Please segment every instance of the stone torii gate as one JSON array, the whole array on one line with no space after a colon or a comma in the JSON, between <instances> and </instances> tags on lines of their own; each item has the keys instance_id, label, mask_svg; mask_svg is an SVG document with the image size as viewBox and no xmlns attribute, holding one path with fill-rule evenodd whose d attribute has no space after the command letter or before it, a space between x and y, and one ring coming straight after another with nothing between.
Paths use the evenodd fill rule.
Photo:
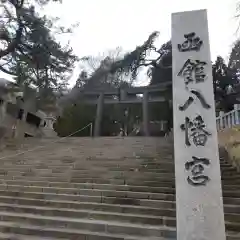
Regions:
<instances>
[{"instance_id":1,"label":"stone torii gate","mask_svg":"<svg viewBox=\"0 0 240 240\"><path fill-rule=\"evenodd\" d=\"M84 97L86 104L96 104L97 106L94 129L94 136L100 136L101 130L101 124L103 113L104 104L127 104L142 103L143 117L143 128L145 136L149 136L149 110L148 110L150 102L168 102L171 98L171 82L167 82L165 83L143 87L116 88L100 89L89 91L84 90L80 92ZM161 93L161 96L151 96L151 93ZM141 94L143 97L136 97L136 94Z\"/></svg>"}]
</instances>

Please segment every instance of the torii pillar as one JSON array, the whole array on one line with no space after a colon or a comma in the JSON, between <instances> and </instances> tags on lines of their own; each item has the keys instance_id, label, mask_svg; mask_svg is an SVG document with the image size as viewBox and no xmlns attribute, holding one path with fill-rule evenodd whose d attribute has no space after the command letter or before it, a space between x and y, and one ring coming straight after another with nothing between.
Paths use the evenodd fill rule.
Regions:
<instances>
[{"instance_id":1,"label":"torii pillar","mask_svg":"<svg viewBox=\"0 0 240 240\"><path fill-rule=\"evenodd\" d=\"M146 90L143 94L143 106L142 104L143 108L143 128L144 134L145 136L149 136L149 122L148 113L149 115L148 106L148 97L149 99L148 95L149 96L147 91Z\"/></svg>"},{"instance_id":2,"label":"torii pillar","mask_svg":"<svg viewBox=\"0 0 240 240\"><path fill-rule=\"evenodd\" d=\"M101 130L101 125L103 112L104 98L104 93L101 93L98 98L97 109L95 121L94 130L94 136L100 136Z\"/></svg>"}]
</instances>

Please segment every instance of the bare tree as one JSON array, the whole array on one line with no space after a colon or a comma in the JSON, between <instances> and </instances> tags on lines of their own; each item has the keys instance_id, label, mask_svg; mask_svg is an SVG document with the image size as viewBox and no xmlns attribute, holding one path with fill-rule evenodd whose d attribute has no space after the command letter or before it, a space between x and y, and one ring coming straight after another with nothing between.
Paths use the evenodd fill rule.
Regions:
<instances>
[{"instance_id":1,"label":"bare tree","mask_svg":"<svg viewBox=\"0 0 240 240\"><path fill-rule=\"evenodd\" d=\"M106 51L95 56L85 56L80 59L80 68L83 72L84 71L88 72L88 74L93 74L100 66L103 62L103 61L114 62L120 59L123 55L122 49L119 47L117 47L117 48Z\"/></svg>"},{"instance_id":2,"label":"bare tree","mask_svg":"<svg viewBox=\"0 0 240 240\"><path fill-rule=\"evenodd\" d=\"M117 62L123 57L122 49L118 47L115 49L109 50L99 54L96 56L86 56L81 59L80 67L81 71L76 83L75 87L79 87L79 86L90 89L101 87L117 87L123 83L123 82L127 82L127 77L122 74L111 72L112 66ZM83 77L86 76L88 77Z\"/></svg>"}]
</instances>

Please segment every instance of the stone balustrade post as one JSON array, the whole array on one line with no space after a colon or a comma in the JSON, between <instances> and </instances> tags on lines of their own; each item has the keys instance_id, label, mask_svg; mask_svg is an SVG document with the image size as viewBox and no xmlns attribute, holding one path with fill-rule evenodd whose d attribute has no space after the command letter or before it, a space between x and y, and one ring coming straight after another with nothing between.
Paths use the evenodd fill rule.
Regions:
<instances>
[{"instance_id":1,"label":"stone balustrade post","mask_svg":"<svg viewBox=\"0 0 240 240\"><path fill-rule=\"evenodd\" d=\"M240 124L239 120L239 116L240 106L239 104L235 104L234 107L235 113L234 111L235 117L235 123L236 125Z\"/></svg>"}]
</instances>

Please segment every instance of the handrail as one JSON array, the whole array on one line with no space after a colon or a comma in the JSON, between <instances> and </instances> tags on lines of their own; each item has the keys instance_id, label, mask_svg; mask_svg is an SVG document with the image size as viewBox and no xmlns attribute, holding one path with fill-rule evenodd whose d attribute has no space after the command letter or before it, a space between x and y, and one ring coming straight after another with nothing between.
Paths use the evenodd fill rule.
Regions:
<instances>
[{"instance_id":1,"label":"handrail","mask_svg":"<svg viewBox=\"0 0 240 240\"><path fill-rule=\"evenodd\" d=\"M217 129L219 130L227 128L231 128L235 126L240 124L240 105L236 104L234 106L234 110L231 111L226 113L222 112L221 111L219 115L216 119Z\"/></svg>"}]
</instances>

